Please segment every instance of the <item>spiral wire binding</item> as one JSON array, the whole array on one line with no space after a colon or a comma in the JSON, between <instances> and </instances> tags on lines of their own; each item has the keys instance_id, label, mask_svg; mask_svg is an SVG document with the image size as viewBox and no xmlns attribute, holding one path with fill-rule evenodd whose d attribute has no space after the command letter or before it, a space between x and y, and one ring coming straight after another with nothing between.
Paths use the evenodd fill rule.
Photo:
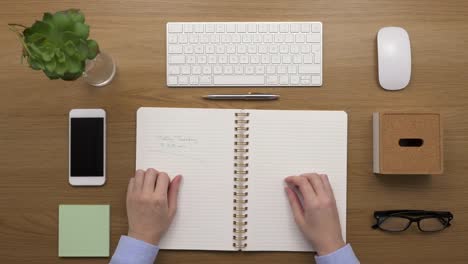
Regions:
<instances>
[{"instance_id":1,"label":"spiral wire binding","mask_svg":"<svg viewBox=\"0 0 468 264\"><path fill-rule=\"evenodd\" d=\"M234 154L235 152L234 161L234 180L233 219L234 217L233 226L234 224L233 233L233 245L236 249L240 250L247 247L247 227L248 221L247 222L248 213L247 215L248 206L247 208L248 198L247 200L248 192L248 165L249 167L248 159L249 133L248 135L249 127L248 128L249 120L249 113L241 112L235 114L235 131Z\"/></svg>"}]
</instances>

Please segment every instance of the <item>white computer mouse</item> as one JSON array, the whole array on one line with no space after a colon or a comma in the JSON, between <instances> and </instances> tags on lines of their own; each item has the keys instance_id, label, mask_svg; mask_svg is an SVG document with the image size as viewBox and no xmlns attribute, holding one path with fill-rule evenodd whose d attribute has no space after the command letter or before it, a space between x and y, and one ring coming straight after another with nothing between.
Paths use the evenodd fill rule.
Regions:
<instances>
[{"instance_id":1,"label":"white computer mouse","mask_svg":"<svg viewBox=\"0 0 468 264\"><path fill-rule=\"evenodd\" d=\"M379 30L377 35L378 61L378 66L379 82L382 87L387 90L400 90L406 87L409 83L411 75L411 52L409 35L406 30L400 27L384 27Z\"/></svg>"}]
</instances>

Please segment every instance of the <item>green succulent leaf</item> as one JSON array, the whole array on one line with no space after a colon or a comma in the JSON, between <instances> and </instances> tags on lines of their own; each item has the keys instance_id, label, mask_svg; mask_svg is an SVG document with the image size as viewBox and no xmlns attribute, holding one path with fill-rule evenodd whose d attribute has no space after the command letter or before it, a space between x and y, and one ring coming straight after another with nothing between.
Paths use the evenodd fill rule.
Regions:
<instances>
[{"instance_id":1,"label":"green succulent leaf","mask_svg":"<svg viewBox=\"0 0 468 264\"><path fill-rule=\"evenodd\" d=\"M53 16L52 14L47 12L48 13L44 13L43 16L43 22L48 23L50 25L54 23L53 20Z\"/></svg>"},{"instance_id":2,"label":"green succulent leaf","mask_svg":"<svg viewBox=\"0 0 468 264\"><path fill-rule=\"evenodd\" d=\"M75 80L81 76L85 69L86 59L94 59L99 52L99 48L98 43L94 40L88 39L90 34L90 29L89 25L85 23L85 17L81 11L77 9L71 9L54 13L44 13L41 21L34 22L32 26L21 31L13 29L12 31L18 35L23 46L23 56L27 61L31 68L35 70L41 70L51 79ZM15 24L9 24L11 29Z\"/></svg>"},{"instance_id":3,"label":"green succulent leaf","mask_svg":"<svg viewBox=\"0 0 468 264\"><path fill-rule=\"evenodd\" d=\"M85 22L85 18L83 14L80 10L76 9L72 9L68 10L69 17L74 21L72 22L79 23L83 23Z\"/></svg>"},{"instance_id":4,"label":"green succulent leaf","mask_svg":"<svg viewBox=\"0 0 468 264\"><path fill-rule=\"evenodd\" d=\"M45 35L49 34L51 30L51 26L49 24L42 21L37 21L31 26L32 33L40 33L44 35Z\"/></svg>"},{"instance_id":5,"label":"green succulent leaf","mask_svg":"<svg viewBox=\"0 0 468 264\"><path fill-rule=\"evenodd\" d=\"M66 42L64 46L65 53L69 56L72 56L78 52L78 51L74 43L70 40Z\"/></svg>"},{"instance_id":6,"label":"green succulent leaf","mask_svg":"<svg viewBox=\"0 0 468 264\"><path fill-rule=\"evenodd\" d=\"M94 40L90 39L86 41L88 42L87 43L88 49L89 50L87 58L90 59L94 59L97 55L99 52L99 48L98 43Z\"/></svg>"},{"instance_id":7,"label":"green succulent leaf","mask_svg":"<svg viewBox=\"0 0 468 264\"><path fill-rule=\"evenodd\" d=\"M89 26L83 23L75 23L74 26L73 32L82 39L86 40L89 36Z\"/></svg>"},{"instance_id":8,"label":"green succulent leaf","mask_svg":"<svg viewBox=\"0 0 468 264\"><path fill-rule=\"evenodd\" d=\"M65 64L66 59L65 55L61 50L57 48L55 51L55 56L57 60L58 63L62 63Z\"/></svg>"},{"instance_id":9,"label":"green succulent leaf","mask_svg":"<svg viewBox=\"0 0 468 264\"><path fill-rule=\"evenodd\" d=\"M52 60L48 62L45 65L45 69L50 72L54 72L56 68L57 63L56 62L55 60Z\"/></svg>"},{"instance_id":10,"label":"green succulent leaf","mask_svg":"<svg viewBox=\"0 0 468 264\"><path fill-rule=\"evenodd\" d=\"M79 60L82 61L86 59L88 55L88 47L87 42L81 39L80 40L78 47L78 51L77 55Z\"/></svg>"},{"instance_id":11,"label":"green succulent leaf","mask_svg":"<svg viewBox=\"0 0 468 264\"><path fill-rule=\"evenodd\" d=\"M32 42L34 43L39 42L46 39L46 35L39 33L34 33L30 35L27 39L28 42Z\"/></svg>"},{"instance_id":12,"label":"green succulent leaf","mask_svg":"<svg viewBox=\"0 0 468 264\"><path fill-rule=\"evenodd\" d=\"M67 71L67 72L75 74L78 73L82 73L81 68L80 60L79 62L78 60L71 58L73 57L68 57L70 58L66 61Z\"/></svg>"},{"instance_id":13,"label":"green succulent leaf","mask_svg":"<svg viewBox=\"0 0 468 264\"><path fill-rule=\"evenodd\" d=\"M31 58L33 57L28 57L28 62L31 68L35 70L43 70L45 68L41 61Z\"/></svg>"},{"instance_id":14,"label":"green succulent leaf","mask_svg":"<svg viewBox=\"0 0 468 264\"><path fill-rule=\"evenodd\" d=\"M62 31L68 30L73 26L73 22L71 19L65 12L61 11L60 12L56 12L53 16L53 20L55 25L56 25L59 30L64 30Z\"/></svg>"}]
</instances>

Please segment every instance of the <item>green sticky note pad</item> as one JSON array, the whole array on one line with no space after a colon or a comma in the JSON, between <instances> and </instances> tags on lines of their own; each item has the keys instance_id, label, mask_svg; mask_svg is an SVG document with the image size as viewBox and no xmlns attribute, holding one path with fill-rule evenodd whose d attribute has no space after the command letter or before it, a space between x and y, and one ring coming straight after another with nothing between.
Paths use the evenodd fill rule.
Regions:
<instances>
[{"instance_id":1,"label":"green sticky note pad","mask_svg":"<svg viewBox=\"0 0 468 264\"><path fill-rule=\"evenodd\" d=\"M110 205L59 205L59 257L109 257L110 226Z\"/></svg>"}]
</instances>

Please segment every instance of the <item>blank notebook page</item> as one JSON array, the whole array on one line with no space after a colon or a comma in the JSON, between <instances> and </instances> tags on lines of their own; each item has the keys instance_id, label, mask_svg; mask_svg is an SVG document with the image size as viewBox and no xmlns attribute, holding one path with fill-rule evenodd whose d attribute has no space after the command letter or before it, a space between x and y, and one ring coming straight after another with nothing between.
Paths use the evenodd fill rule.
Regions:
<instances>
[{"instance_id":1,"label":"blank notebook page","mask_svg":"<svg viewBox=\"0 0 468 264\"><path fill-rule=\"evenodd\" d=\"M346 211L347 135L347 116L345 112L333 111L279 111L245 110L250 113L249 134L249 177L248 214L247 250L264 251L313 251L311 247L301 234L294 221L284 188L284 177L309 172L315 172L328 174L337 202L343 235L346 233Z\"/></svg>"},{"instance_id":2,"label":"blank notebook page","mask_svg":"<svg viewBox=\"0 0 468 264\"><path fill-rule=\"evenodd\" d=\"M232 236L233 174L234 110L192 109L162 108L139 108L137 115L137 136L136 169L146 169L152 167L166 172L172 177L182 173L183 177L181 188L179 193L178 210L172 225L161 241L160 248L165 249L230 250L234 250Z\"/></svg>"}]
</instances>

